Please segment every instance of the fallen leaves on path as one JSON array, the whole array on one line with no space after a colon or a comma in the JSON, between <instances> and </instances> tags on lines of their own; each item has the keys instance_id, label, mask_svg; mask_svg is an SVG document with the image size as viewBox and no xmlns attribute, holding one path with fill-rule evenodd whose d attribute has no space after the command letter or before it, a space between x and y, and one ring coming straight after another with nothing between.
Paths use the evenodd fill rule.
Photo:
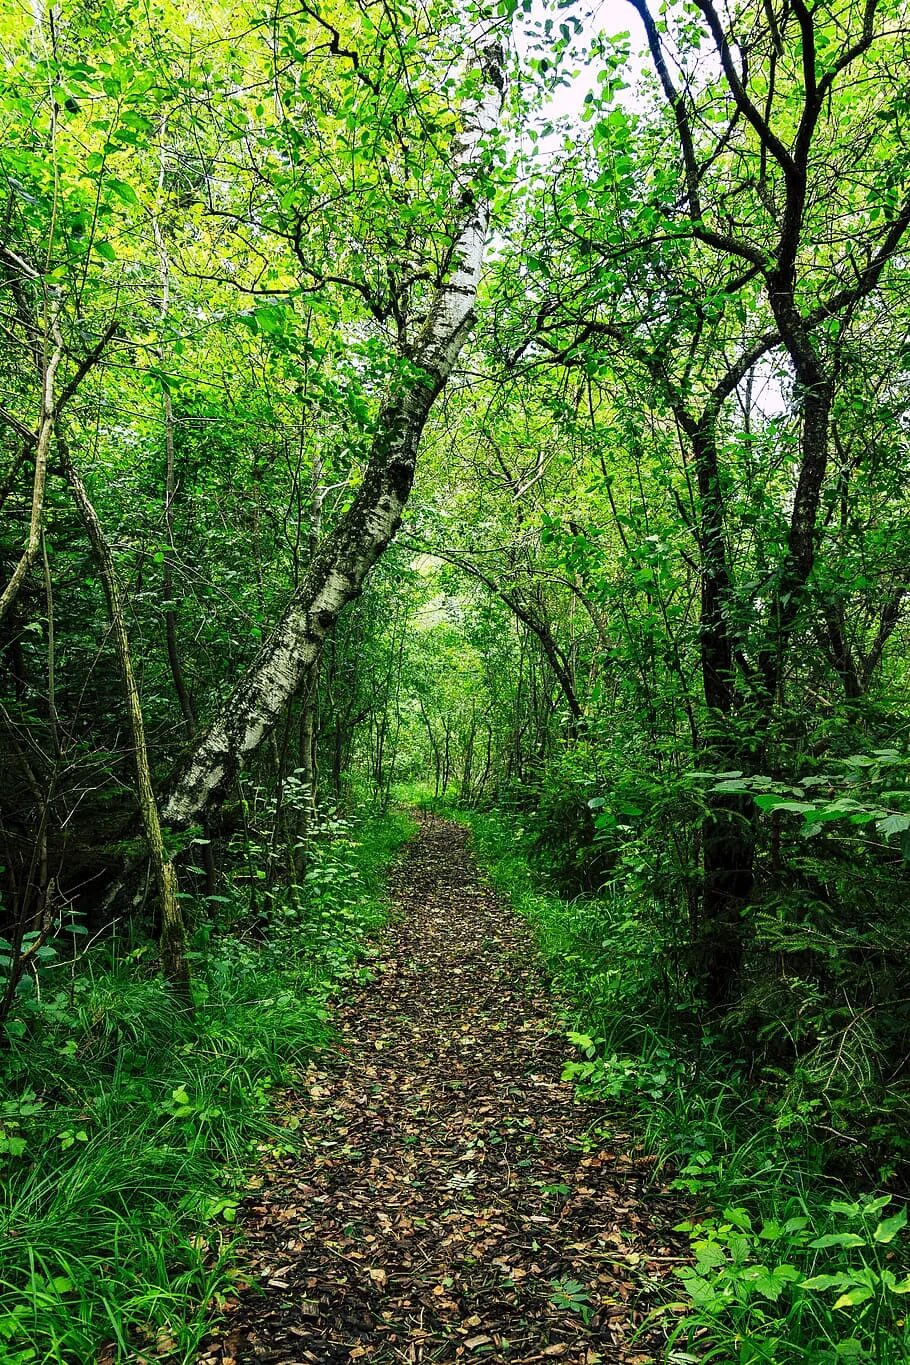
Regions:
<instances>
[{"instance_id":1,"label":"fallen leaves on path","mask_svg":"<svg viewBox=\"0 0 910 1365\"><path fill-rule=\"evenodd\" d=\"M630 1340L661 1294L679 1250L666 1228L679 1217L664 1194L646 1186L649 1164L620 1132L604 1138L605 1114L560 1079L566 1047L526 925L482 883L462 829L432 816L421 816L420 830L394 878L391 894L397 909L383 937L373 979L339 1007L340 1046L310 1068L289 1104L303 1136L303 1154L269 1160L240 1211L251 1286L200 1357L200 1365L280 1365L457 1361L559 1362L563 1365L643 1365L660 1357L656 1335Z\"/></svg>"}]
</instances>

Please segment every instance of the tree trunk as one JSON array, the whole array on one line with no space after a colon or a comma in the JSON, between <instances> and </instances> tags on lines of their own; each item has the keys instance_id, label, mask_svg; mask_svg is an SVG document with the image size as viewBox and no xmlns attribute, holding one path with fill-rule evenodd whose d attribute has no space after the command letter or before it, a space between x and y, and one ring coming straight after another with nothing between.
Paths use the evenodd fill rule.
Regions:
<instances>
[{"instance_id":1,"label":"tree trunk","mask_svg":"<svg viewBox=\"0 0 910 1365\"><path fill-rule=\"evenodd\" d=\"M732 1000L742 967L745 941L742 913L751 895L754 881L755 831L754 807L751 797L732 794L714 794L709 799L709 813L702 825L702 892L698 932L694 950L694 970L710 1007L721 1008Z\"/></svg>"},{"instance_id":2,"label":"tree trunk","mask_svg":"<svg viewBox=\"0 0 910 1365\"><path fill-rule=\"evenodd\" d=\"M41 543L48 458L55 420L55 377L63 356L63 343L60 335L58 314L54 311L50 316L49 330L53 333L54 346L49 356L41 361L41 401L37 435L33 444L35 465L28 533L25 546L8 583L0 594L0 622L15 601L31 566L38 554Z\"/></svg>"},{"instance_id":3,"label":"tree trunk","mask_svg":"<svg viewBox=\"0 0 910 1365\"><path fill-rule=\"evenodd\" d=\"M699 630L699 646L703 691L709 715L704 744L706 761L720 771L747 766L734 734L734 715L736 708L735 643L731 627L732 582L725 541L724 506L716 441L717 405L709 406L698 424L689 424L699 495L699 546L701 561L701 606ZM741 971L744 952L742 911L752 892L755 845L754 813L752 799L732 794L710 794L702 831L702 891L693 952L695 972L711 1008L720 1008L731 1000Z\"/></svg>"},{"instance_id":4,"label":"tree trunk","mask_svg":"<svg viewBox=\"0 0 910 1365\"><path fill-rule=\"evenodd\" d=\"M319 695L320 669L318 660L306 676L301 688L302 699L299 726L299 765L302 789L302 802L297 816L295 844L292 855L293 872L298 882L303 882L309 854L309 841L316 814L316 801L318 732L317 715ZM321 456L316 454L311 472L307 541L308 555L311 563L317 554L322 527L322 514L326 493L323 477L323 462ZM295 566L295 582L299 587L299 572Z\"/></svg>"},{"instance_id":5,"label":"tree trunk","mask_svg":"<svg viewBox=\"0 0 910 1365\"><path fill-rule=\"evenodd\" d=\"M801 461L786 552L771 601L751 697L753 712L747 727L734 684L735 642L730 632L728 599L730 578L723 549L719 485L712 489L710 477L703 484L701 466L703 583L701 645L706 700L714 718L714 742L708 739L712 760L721 768L755 772L762 765L765 731L777 698L792 635L815 560L817 515L826 467L832 391L818 364L801 355L805 381L802 399ZM742 966L746 937L742 914L753 890L757 811L750 797L717 793L709 798L709 811L703 827L703 888L699 929L695 950L695 967L709 1004L720 1009L733 997ZM736 732L755 735L753 746L747 746Z\"/></svg>"},{"instance_id":6,"label":"tree trunk","mask_svg":"<svg viewBox=\"0 0 910 1365\"><path fill-rule=\"evenodd\" d=\"M445 282L440 285L420 334L406 349L411 375L397 378L380 411L364 478L350 507L315 558L277 626L244 675L225 706L178 767L162 814L169 825L180 829L199 821L207 810L219 802L249 756L267 736L313 666L343 607L360 593L365 578L396 533L413 481L419 441L433 404L447 382L472 323L489 220L489 203L479 185L484 141L498 121L504 97L503 53L497 46L482 53L482 90L466 121L465 133L456 154L459 168L474 181L473 189L462 192L459 202L465 213L453 234L452 268Z\"/></svg>"},{"instance_id":7,"label":"tree trunk","mask_svg":"<svg viewBox=\"0 0 910 1365\"><path fill-rule=\"evenodd\" d=\"M115 646L121 669L133 748L139 810L158 892L161 921L160 948L163 975L185 1009L193 1009L189 966L186 954L185 927L177 896L176 872L166 850L151 778L139 692L133 667L122 597L111 550L80 473L73 463L68 447L58 434L61 463L94 553L106 596Z\"/></svg>"}]
</instances>

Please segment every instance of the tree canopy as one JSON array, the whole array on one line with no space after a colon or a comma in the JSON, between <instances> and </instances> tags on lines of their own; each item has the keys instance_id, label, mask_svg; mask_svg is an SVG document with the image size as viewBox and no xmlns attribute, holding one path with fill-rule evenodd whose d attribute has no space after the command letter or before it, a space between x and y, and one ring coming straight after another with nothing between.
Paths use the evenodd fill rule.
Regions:
<instances>
[{"instance_id":1,"label":"tree canopy","mask_svg":"<svg viewBox=\"0 0 910 1365\"><path fill-rule=\"evenodd\" d=\"M647 1016L675 1056L725 1058L752 1098L765 1086L779 1135L795 1128L813 1151L812 1179L906 1188L910 990L910 23L900 0L631 0L601 12L567 2L276 4L266 13L240 0L204 8L128 0L0 5L0 1020L14 1097L60 1020L62 979L131 960L137 981L164 975L163 1001L191 1021L227 943L325 944L325 917L341 925L331 860L350 820L400 800L442 801L472 812L481 842L510 838L552 894L567 897L564 960L586 962L573 988L614 1016ZM870 1345L872 1307L856 1330L855 1348L815 1342L736 1360L899 1360L892 1314L885 1345ZM851 1306L876 1304L877 1323L898 1279L840 1285ZM720 1317L740 1291L691 1289L700 1311Z\"/></svg>"}]
</instances>

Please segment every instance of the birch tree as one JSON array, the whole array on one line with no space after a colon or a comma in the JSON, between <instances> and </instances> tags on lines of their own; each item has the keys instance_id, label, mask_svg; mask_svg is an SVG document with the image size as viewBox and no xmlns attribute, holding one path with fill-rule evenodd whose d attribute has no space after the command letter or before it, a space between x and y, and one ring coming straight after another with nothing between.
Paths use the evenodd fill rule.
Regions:
<instances>
[{"instance_id":1,"label":"birch tree","mask_svg":"<svg viewBox=\"0 0 910 1365\"><path fill-rule=\"evenodd\" d=\"M239 770L270 732L316 661L344 606L359 594L364 580L397 531L413 482L421 436L436 399L448 382L472 325L490 217L491 139L503 108L505 93L505 52L498 37L478 34L468 58L461 131L453 142L448 221L440 225L431 249L442 257L435 263L429 249L421 262L388 262L386 296L381 303L367 283L352 282L375 316L393 319L397 337L395 364L375 422L363 477L349 507L322 544L276 626L222 708L178 767L162 811L165 822L176 829L190 826L221 799ZM358 56L344 48L341 36L325 19L316 19L330 34L332 46L360 73ZM407 307L409 289L417 279L426 287L417 308Z\"/></svg>"}]
</instances>

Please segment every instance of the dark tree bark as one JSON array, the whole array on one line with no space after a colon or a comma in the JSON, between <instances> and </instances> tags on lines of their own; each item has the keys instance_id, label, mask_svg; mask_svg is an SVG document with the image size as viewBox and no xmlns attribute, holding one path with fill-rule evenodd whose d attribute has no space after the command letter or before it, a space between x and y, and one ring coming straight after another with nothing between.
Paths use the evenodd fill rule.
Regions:
<instances>
[{"instance_id":1,"label":"dark tree bark","mask_svg":"<svg viewBox=\"0 0 910 1365\"><path fill-rule=\"evenodd\" d=\"M857 37L844 36L840 51L817 72L815 18L800 0L793 7L802 57L802 106L793 134L779 134L772 125L773 97L756 106L750 93L748 62L739 68L733 54L738 42L711 0L696 0L716 49L737 119L751 126L760 150L761 179L772 166L780 180L781 202L774 247L745 238L741 230L718 231L707 223L702 182L711 157L699 159L696 112L688 91L675 86L661 36L645 0L629 0L644 22L651 57L675 123L692 236L731 261L744 279L761 279L776 329L758 340L715 388L699 418L689 415L683 403L672 402L678 422L690 441L699 492L699 541L702 583L700 644L703 685L713 737L708 737L709 758L721 766L754 771L763 756L764 737L786 671L794 630L808 594L818 546L820 505L827 470L836 362L824 355L817 339L819 324L836 316L847 320L858 303L874 291L910 226L910 198L897 209L862 268L851 267L852 277L809 310L800 304L799 259L804 240L813 143L821 115L838 79L870 48L875 35L876 0L866 3ZM717 426L722 406L758 359L776 346L786 349L796 377L801 411L799 466L784 556L768 593L769 603L752 666L742 667L732 614L734 581L724 545L724 512L717 443ZM752 891L755 842L755 810L744 798L719 794L711 798L703 835L703 885L696 945L697 969L709 1004L721 1007L733 997L741 970L746 940L743 912ZM656 357L643 362L670 387ZM853 685L846 655L840 650L846 684Z\"/></svg>"}]
</instances>

